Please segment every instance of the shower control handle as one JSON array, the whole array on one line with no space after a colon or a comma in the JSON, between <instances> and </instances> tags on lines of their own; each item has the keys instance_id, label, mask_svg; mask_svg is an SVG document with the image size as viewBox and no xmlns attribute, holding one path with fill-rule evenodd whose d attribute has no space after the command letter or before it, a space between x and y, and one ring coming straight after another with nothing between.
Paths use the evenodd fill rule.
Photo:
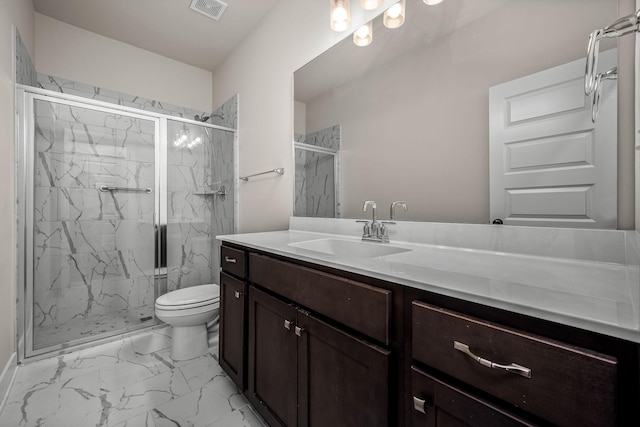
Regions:
<instances>
[{"instance_id":1,"label":"shower control handle","mask_svg":"<svg viewBox=\"0 0 640 427\"><path fill-rule=\"evenodd\" d=\"M237 261L235 258L231 258L227 256L225 256L225 262L232 263L234 264L238 262Z\"/></svg>"}]
</instances>

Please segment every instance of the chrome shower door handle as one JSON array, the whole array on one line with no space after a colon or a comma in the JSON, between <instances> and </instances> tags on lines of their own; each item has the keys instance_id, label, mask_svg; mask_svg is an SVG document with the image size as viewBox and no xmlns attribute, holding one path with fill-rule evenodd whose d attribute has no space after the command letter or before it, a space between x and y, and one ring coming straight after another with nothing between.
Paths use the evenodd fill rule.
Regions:
<instances>
[{"instance_id":1,"label":"chrome shower door handle","mask_svg":"<svg viewBox=\"0 0 640 427\"><path fill-rule=\"evenodd\" d=\"M506 365L495 363L487 359L485 359L476 355L470 350L469 346L463 343L454 340L454 349L460 351L479 363L480 365L494 369L503 370L512 373L520 375L527 378L531 378L531 370L523 366L513 363Z\"/></svg>"}]
</instances>

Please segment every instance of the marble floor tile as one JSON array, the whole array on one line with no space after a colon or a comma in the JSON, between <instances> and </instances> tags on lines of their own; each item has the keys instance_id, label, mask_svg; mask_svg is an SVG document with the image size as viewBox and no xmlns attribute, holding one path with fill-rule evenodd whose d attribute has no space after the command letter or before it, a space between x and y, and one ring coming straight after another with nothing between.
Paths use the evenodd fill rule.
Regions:
<instances>
[{"instance_id":1,"label":"marble floor tile","mask_svg":"<svg viewBox=\"0 0 640 427\"><path fill-rule=\"evenodd\" d=\"M216 382L211 383L204 387L156 408L152 412L157 427L191 426L204 426L212 422L225 417L238 410L248 405L248 401L244 397L231 382L227 377Z\"/></svg>"},{"instance_id":2,"label":"marble floor tile","mask_svg":"<svg viewBox=\"0 0 640 427\"><path fill-rule=\"evenodd\" d=\"M266 425L250 406L246 406L236 411L232 412L231 414L208 425L205 427L264 427Z\"/></svg>"},{"instance_id":3,"label":"marble floor tile","mask_svg":"<svg viewBox=\"0 0 640 427\"><path fill-rule=\"evenodd\" d=\"M212 347L206 355L186 361L173 361L170 357L170 328L159 328L76 352L19 366L14 384L11 389L6 403L0 413L0 427L159 427L163 426L182 427L236 426L243 427L262 427L267 426L254 413L250 405L217 363L218 347Z\"/></svg>"}]
</instances>

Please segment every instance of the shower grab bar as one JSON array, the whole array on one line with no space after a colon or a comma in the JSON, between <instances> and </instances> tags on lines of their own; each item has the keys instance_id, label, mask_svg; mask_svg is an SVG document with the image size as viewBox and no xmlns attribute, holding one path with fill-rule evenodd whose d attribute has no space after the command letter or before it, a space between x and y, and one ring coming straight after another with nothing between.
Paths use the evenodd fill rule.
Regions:
<instances>
[{"instance_id":1,"label":"shower grab bar","mask_svg":"<svg viewBox=\"0 0 640 427\"><path fill-rule=\"evenodd\" d=\"M150 188L144 188L122 187L111 187L104 185L103 185L99 187L100 192L115 191L136 192L144 192L148 194L151 194L153 190Z\"/></svg>"},{"instance_id":2,"label":"shower grab bar","mask_svg":"<svg viewBox=\"0 0 640 427\"><path fill-rule=\"evenodd\" d=\"M277 168L271 170L254 174L239 178L240 180L247 181L249 180L249 178L253 177L270 173L275 173L279 175L283 175L284 173L284 168Z\"/></svg>"}]
</instances>

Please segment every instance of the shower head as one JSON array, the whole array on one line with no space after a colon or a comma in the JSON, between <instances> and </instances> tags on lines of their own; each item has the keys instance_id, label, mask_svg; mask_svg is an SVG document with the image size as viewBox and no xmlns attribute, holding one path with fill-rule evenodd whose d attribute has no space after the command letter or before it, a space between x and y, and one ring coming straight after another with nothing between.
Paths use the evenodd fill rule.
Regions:
<instances>
[{"instance_id":1,"label":"shower head","mask_svg":"<svg viewBox=\"0 0 640 427\"><path fill-rule=\"evenodd\" d=\"M203 122L207 122L209 120L210 116L206 116L205 117L204 112L202 116L199 115L195 115L194 118L195 121Z\"/></svg>"},{"instance_id":2,"label":"shower head","mask_svg":"<svg viewBox=\"0 0 640 427\"><path fill-rule=\"evenodd\" d=\"M211 112L207 117L204 113L201 115L195 115L194 118L195 121L206 122L211 118L218 118L222 120L224 120L224 114L222 113L215 113Z\"/></svg>"}]
</instances>

